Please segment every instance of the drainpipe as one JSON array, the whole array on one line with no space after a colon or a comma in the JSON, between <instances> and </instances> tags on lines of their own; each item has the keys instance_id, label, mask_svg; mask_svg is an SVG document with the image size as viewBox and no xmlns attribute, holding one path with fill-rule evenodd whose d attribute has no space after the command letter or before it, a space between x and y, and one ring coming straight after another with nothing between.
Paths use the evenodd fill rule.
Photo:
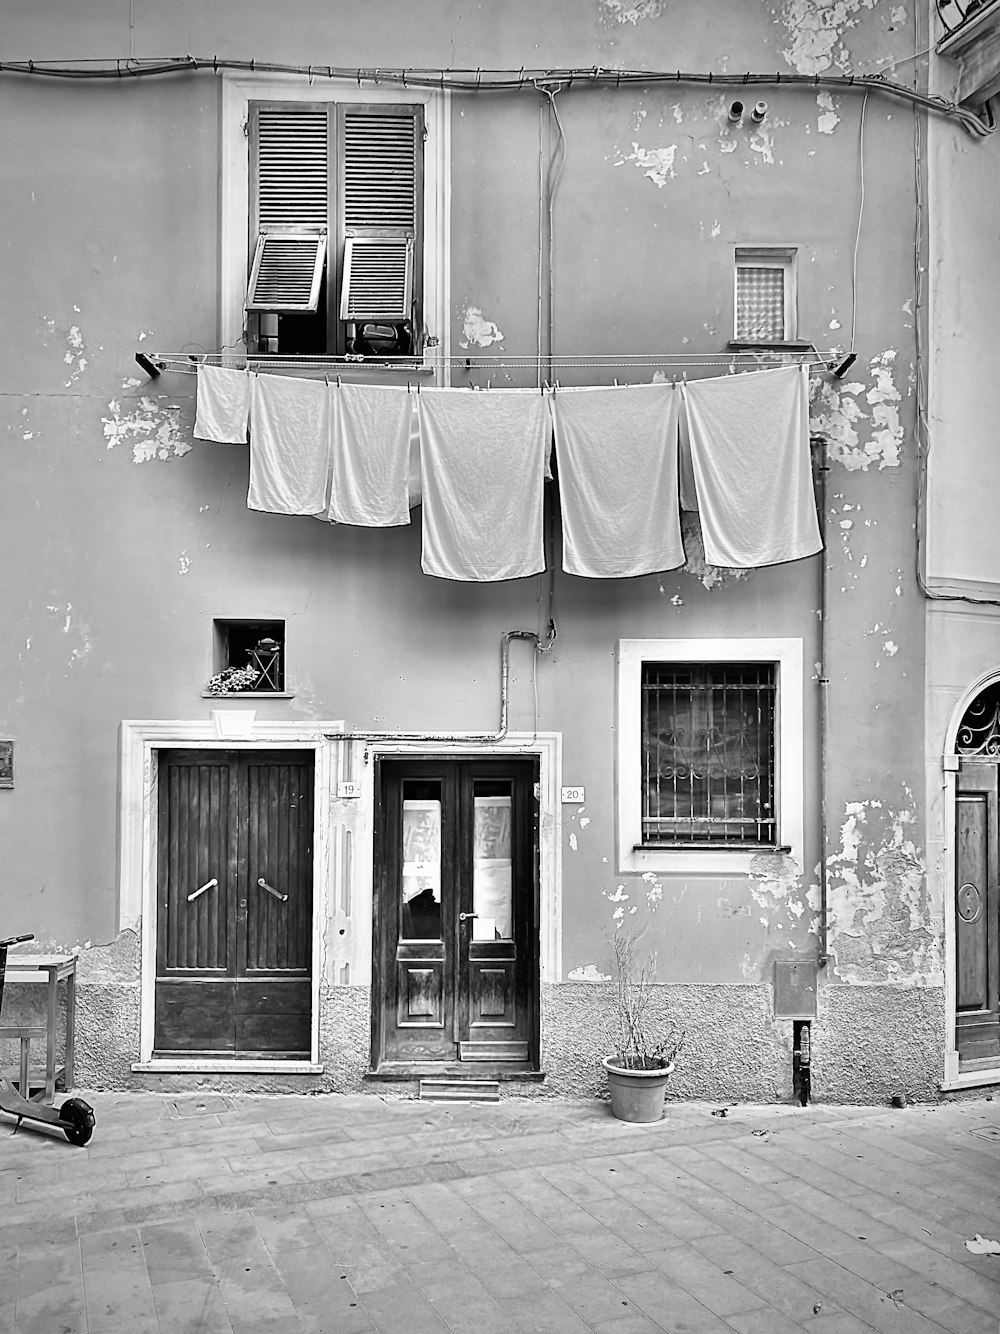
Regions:
<instances>
[{"instance_id":1,"label":"drainpipe","mask_svg":"<svg viewBox=\"0 0 1000 1334\"><path fill-rule=\"evenodd\" d=\"M827 443L824 437L816 437L815 442L818 446L817 488L823 546L821 554L820 601L820 659L818 676L820 733L819 744L820 826L820 852L819 871L820 893L818 956L817 963L819 968L825 968L829 962L828 942L829 936L827 856L828 820L828 747L829 717L828 694L829 689L828 666L828 549L826 539L826 510L827 478L829 471Z\"/></svg>"}]
</instances>

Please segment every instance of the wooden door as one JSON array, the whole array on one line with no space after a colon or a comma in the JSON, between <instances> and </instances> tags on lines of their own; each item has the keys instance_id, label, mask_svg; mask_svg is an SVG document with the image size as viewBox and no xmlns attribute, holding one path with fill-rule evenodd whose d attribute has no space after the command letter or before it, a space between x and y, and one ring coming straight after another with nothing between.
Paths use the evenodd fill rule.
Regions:
<instances>
[{"instance_id":1,"label":"wooden door","mask_svg":"<svg viewBox=\"0 0 1000 1334\"><path fill-rule=\"evenodd\" d=\"M962 1064L981 1061L993 1063L1000 1054L1000 904L998 844L1000 840L1000 813L998 809L998 772L996 763L983 760L961 760L958 778L956 808L955 928L956 934L956 1044Z\"/></svg>"},{"instance_id":2,"label":"wooden door","mask_svg":"<svg viewBox=\"0 0 1000 1334\"><path fill-rule=\"evenodd\" d=\"M155 992L154 1048L156 1052L223 1057L301 1058L309 1055L311 1023L313 763L312 752L162 751L159 763L157 863L157 976Z\"/></svg>"},{"instance_id":3,"label":"wooden door","mask_svg":"<svg viewBox=\"0 0 1000 1334\"><path fill-rule=\"evenodd\" d=\"M376 959L377 975L373 1059L379 1064L501 1063L530 1069L535 1058L538 973L536 763L525 759L426 760L385 760L380 767L377 848Z\"/></svg>"}]
</instances>

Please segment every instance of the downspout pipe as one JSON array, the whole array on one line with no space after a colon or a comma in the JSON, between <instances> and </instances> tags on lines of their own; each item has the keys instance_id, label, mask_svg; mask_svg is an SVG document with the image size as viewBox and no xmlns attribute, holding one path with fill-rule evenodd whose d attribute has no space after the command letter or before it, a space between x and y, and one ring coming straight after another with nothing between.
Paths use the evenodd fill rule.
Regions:
<instances>
[{"instance_id":1,"label":"downspout pipe","mask_svg":"<svg viewBox=\"0 0 1000 1334\"><path fill-rule=\"evenodd\" d=\"M827 863L828 817L829 686L828 667L829 638L828 633L828 550L826 539L826 500L829 469L827 440L818 436L814 441L818 447L817 486L821 533L823 537L819 594L820 608L820 658L817 682L819 693L819 754L820 832L819 882L820 896L818 935L818 968L826 968L829 963L829 901Z\"/></svg>"}]
</instances>

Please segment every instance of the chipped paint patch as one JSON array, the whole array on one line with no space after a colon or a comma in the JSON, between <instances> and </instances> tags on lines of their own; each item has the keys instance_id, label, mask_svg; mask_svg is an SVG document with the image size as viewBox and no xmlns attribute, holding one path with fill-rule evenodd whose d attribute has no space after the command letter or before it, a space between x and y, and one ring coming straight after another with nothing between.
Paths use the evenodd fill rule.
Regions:
<instances>
[{"instance_id":1,"label":"chipped paint patch","mask_svg":"<svg viewBox=\"0 0 1000 1334\"><path fill-rule=\"evenodd\" d=\"M856 26L858 13L863 9L873 10L880 0L786 0L778 21L786 28L789 44L781 53L797 72L804 74L819 74L834 66L846 70L850 64L850 53L844 41L844 31Z\"/></svg>"},{"instance_id":2,"label":"chipped paint patch","mask_svg":"<svg viewBox=\"0 0 1000 1334\"><path fill-rule=\"evenodd\" d=\"M463 327L464 339L460 340L460 347L467 348L471 346L486 347L503 341L504 335L495 322L488 320L480 307L468 306L463 313Z\"/></svg>"},{"instance_id":3,"label":"chipped paint patch","mask_svg":"<svg viewBox=\"0 0 1000 1334\"><path fill-rule=\"evenodd\" d=\"M187 575L191 567L191 560L186 550L182 550L178 559L178 571L181 576Z\"/></svg>"},{"instance_id":4,"label":"chipped paint patch","mask_svg":"<svg viewBox=\"0 0 1000 1334\"><path fill-rule=\"evenodd\" d=\"M867 471L875 466L879 470L900 465L903 431L899 413L901 394L894 382L893 375L896 351L888 349L869 360L869 368L875 384L869 387L859 381L839 385L826 379L817 380L812 393L810 412L810 430L827 439L830 460L839 463L849 471ZM862 394L871 409L870 414L858 401ZM861 424L870 422L869 428ZM868 438L862 439L863 431Z\"/></svg>"},{"instance_id":5,"label":"chipped paint patch","mask_svg":"<svg viewBox=\"0 0 1000 1334\"><path fill-rule=\"evenodd\" d=\"M614 162L614 166L621 166L628 162L632 162L643 171L644 175L662 189L668 181L676 177L675 161L677 150L676 143L662 148L647 149L641 148L637 142L633 142L631 154L620 154Z\"/></svg>"},{"instance_id":6,"label":"chipped paint patch","mask_svg":"<svg viewBox=\"0 0 1000 1334\"><path fill-rule=\"evenodd\" d=\"M602 974L595 964L590 963L569 971L568 976L569 981L605 983L611 981L611 975Z\"/></svg>"},{"instance_id":7,"label":"chipped paint patch","mask_svg":"<svg viewBox=\"0 0 1000 1334\"><path fill-rule=\"evenodd\" d=\"M822 92L817 95L817 103L819 110L819 114L817 118L817 128L819 133L823 134L832 135L841 119L835 109L832 95L827 92Z\"/></svg>"},{"instance_id":8,"label":"chipped paint patch","mask_svg":"<svg viewBox=\"0 0 1000 1334\"><path fill-rule=\"evenodd\" d=\"M908 832L917 819L912 809L892 810L887 803L874 799L847 803L840 833L840 849L828 858L830 943L839 976L852 983L891 983L907 986L943 986L941 941L933 929L923 861Z\"/></svg>"},{"instance_id":9,"label":"chipped paint patch","mask_svg":"<svg viewBox=\"0 0 1000 1334\"><path fill-rule=\"evenodd\" d=\"M570 848L575 853L578 849L577 837L575 832L571 832L568 839Z\"/></svg>"},{"instance_id":10,"label":"chipped paint patch","mask_svg":"<svg viewBox=\"0 0 1000 1334\"><path fill-rule=\"evenodd\" d=\"M666 0L601 0L601 8L607 19L621 25L630 24L637 27L642 22L660 17L665 10Z\"/></svg>"},{"instance_id":11,"label":"chipped paint patch","mask_svg":"<svg viewBox=\"0 0 1000 1334\"><path fill-rule=\"evenodd\" d=\"M90 624L75 616L72 602L61 604L47 604L45 610L56 620L62 622L58 626L59 631L67 637L74 636L78 642L71 650L66 665L71 668L85 661L92 652L93 644ZM26 652L30 651L31 643L30 638L25 645Z\"/></svg>"},{"instance_id":12,"label":"chipped paint patch","mask_svg":"<svg viewBox=\"0 0 1000 1334\"><path fill-rule=\"evenodd\" d=\"M124 444L131 444L133 461L138 464L156 459L164 460L185 455L192 450L191 440L182 431L175 406L162 406L150 396L142 396L126 409L117 398L109 402L110 416L102 418L106 447L110 450Z\"/></svg>"}]
</instances>

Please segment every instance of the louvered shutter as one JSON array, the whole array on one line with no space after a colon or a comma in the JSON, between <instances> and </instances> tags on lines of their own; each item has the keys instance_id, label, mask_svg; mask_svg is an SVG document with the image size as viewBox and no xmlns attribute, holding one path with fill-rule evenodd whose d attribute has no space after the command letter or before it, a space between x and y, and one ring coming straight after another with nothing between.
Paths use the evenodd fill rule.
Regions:
<instances>
[{"instance_id":1,"label":"louvered shutter","mask_svg":"<svg viewBox=\"0 0 1000 1334\"><path fill-rule=\"evenodd\" d=\"M340 319L358 321L370 320L407 321L413 316L415 279L419 258L423 139L421 109L417 107L345 106L342 110L340 157L344 256Z\"/></svg>"},{"instance_id":2,"label":"louvered shutter","mask_svg":"<svg viewBox=\"0 0 1000 1334\"><path fill-rule=\"evenodd\" d=\"M286 104L279 105L259 104L251 121L253 211L257 233L246 308L252 311L305 312L317 309L327 250L330 181L329 160L329 114L326 106Z\"/></svg>"}]
</instances>

